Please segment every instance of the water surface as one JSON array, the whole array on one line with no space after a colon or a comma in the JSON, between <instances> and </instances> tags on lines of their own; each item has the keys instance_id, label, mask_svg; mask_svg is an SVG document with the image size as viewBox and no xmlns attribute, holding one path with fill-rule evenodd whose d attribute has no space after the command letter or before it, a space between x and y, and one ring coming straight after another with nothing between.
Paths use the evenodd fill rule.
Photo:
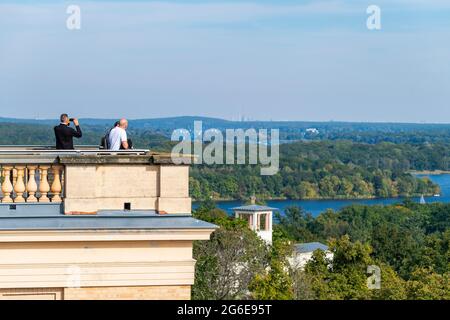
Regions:
<instances>
[{"instance_id":1,"label":"water surface","mask_svg":"<svg viewBox=\"0 0 450 320\"><path fill-rule=\"evenodd\" d=\"M271 207L278 208L282 213L287 207L294 206L299 206L301 207L314 216L316 216L328 209L339 210L345 207L353 204L376 205L388 205L398 203L400 203L405 199L401 198L385 198L381 199L351 200L277 200L267 201L267 205ZM441 197L425 197L426 203L441 202L450 203L450 174L443 174L441 175L432 175L428 176L432 181L440 185L441 189ZM243 205L244 201L218 201L217 206L232 215L232 208ZM413 201L419 202L421 198L412 198ZM193 208L199 207L197 203L194 203ZM419 175L417 176L421 177L424 175Z\"/></svg>"}]
</instances>

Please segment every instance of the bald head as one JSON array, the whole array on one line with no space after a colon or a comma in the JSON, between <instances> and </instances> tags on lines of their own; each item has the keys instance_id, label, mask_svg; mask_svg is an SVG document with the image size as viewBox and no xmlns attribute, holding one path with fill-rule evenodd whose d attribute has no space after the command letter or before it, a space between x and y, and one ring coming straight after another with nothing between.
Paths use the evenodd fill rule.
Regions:
<instances>
[{"instance_id":1,"label":"bald head","mask_svg":"<svg viewBox=\"0 0 450 320\"><path fill-rule=\"evenodd\" d=\"M128 125L128 120L124 118L123 118L121 119L120 119L119 123L119 127L125 130L127 129Z\"/></svg>"}]
</instances>

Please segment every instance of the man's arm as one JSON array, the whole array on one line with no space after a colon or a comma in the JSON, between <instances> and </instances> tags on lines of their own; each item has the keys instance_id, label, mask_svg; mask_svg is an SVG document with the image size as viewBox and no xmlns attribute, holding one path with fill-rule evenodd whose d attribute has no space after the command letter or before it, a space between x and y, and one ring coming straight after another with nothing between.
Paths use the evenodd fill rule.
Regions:
<instances>
[{"instance_id":1,"label":"man's arm","mask_svg":"<svg viewBox=\"0 0 450 320\"><path fill-rule=\"evenodd\" d=\"M78 119L74 119L74 122L73 120L76 130L72 129L72 135L77 138L81 138L82 137L82 133L81 129L79 125Z\"/></svg>"},{"instance_id":2,"label":"man's arm","mask_svg":"<svg viewBox=\"0 0 450 320\"><path fill-rule=\"evenodd\" d=\"M121 134L121 144L124 150L125 149L129 149L128 141L126 131L123 131Z\"/></svg>"}]
</instances>

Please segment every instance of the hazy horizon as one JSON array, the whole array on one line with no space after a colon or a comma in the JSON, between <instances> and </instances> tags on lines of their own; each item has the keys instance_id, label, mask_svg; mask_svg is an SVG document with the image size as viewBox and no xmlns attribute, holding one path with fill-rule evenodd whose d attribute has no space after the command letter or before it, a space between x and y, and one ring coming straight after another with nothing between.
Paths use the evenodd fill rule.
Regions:
<instances>
[{"instance_id":1,"label":"hazy horizon","mask_svg":"<svg viewBox=\"0 0 450 320\"><path fill-rule=\"evenodd\" d=\"M34 1L4 0L0 5L0 105L3 117L56 119L63 112L82 118L120 118L141 119L198 115L236 121L243 117L258 121L281 121L448 124L450 120L450 41L450 2L443 0L379 0L365 3L355 0L224 0L148 1L142 0L60 1L52 0ZM366 9L371 3L381 7L382 30L368 30ZM67 5L76 4L81 7L81 30L66 29Z\"/></svg>"},{"instance_id":2,"label":"hazy horizon","mask_svg":"<svg viewBox=\"0 0 450 320\"><path fill-rule=\"evenodd\" d=\"M156 117L130 118L126 119L130 121L155 120L165 119L182 118L203 118L215 120L220 120L234 122L291 122L314 123L357 123L365 124L363 123L372 124L394 124L431 125L450 125L450 122L412 122L372 121L357 121L337 120L339 121L331 120L303 120L299 119L283 120L260 120L256 119L240 120L232 120L218 117L214 117L201 115L182 115L178 116ZM34 118L12 117L0 117L0 119L5 120L11 119L12 120L37 121L58 121L60 117L50 118ZM114 120L119 118L109 117L83 117L78 120Z\"/></svg>"}]
</instances>

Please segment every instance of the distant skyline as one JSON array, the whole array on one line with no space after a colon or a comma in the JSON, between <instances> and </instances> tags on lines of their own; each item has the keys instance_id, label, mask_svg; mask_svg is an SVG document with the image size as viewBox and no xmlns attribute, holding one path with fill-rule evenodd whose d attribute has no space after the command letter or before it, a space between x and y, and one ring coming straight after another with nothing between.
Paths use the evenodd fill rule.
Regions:
<instances>
[{"instance_id":1,"label":"distant skyline","mask_svg":"<svg viewBox=\"0 0 450 320\"><path fill-rule=\"evenodd\" d=\"M258 120L436 123L450 123L450 0L321 0L279 0L227 1L223 0L149 1L142 0L56 1L1 0L0 9L0 117L29 118L54 118L64 111L81 118L151 118L185 116L203 116L233 120L243 117ZM366 28L367 7L373 4L381 8L382 30L371 31ZM66 8L73 4L81 7L81 30L66 29Z\"/></svg>"}]
</instances>

